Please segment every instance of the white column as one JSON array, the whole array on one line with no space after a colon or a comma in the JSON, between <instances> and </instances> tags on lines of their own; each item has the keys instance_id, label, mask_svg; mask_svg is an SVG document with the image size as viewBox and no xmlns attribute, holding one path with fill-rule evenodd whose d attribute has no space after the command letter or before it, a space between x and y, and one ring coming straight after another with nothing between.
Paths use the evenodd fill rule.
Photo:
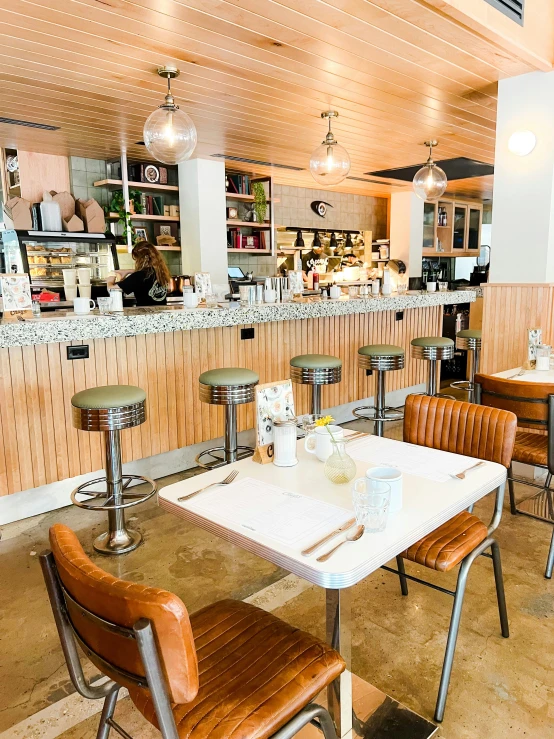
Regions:
<instances>
[{"instance_id":1,"label":"white column","mask_svg":"<svg viewBox=\"0 0 554 739\"><path fill-rule=\"evenodd\" d=\"M412 190L407 190L391 194L390 235L391 259L400 259L406 263L409 277L422 277L423 221L424 202Z\"/></svg>"},{"instance_id":2,"label":"white column","mask_svg":"<svg viewBox=\"0 0 554 739\"><path fill-rule=\"evenodd\" d=\"M226 284L228 280L227 268L228 264L226 232L225 162L202 159L192 159L178 165L181 233L182 265L184 274L193 274L197 272L210 272L213 284Z\"/></svg>"},{"instance_id":3,"label":"white column","mask_svg":"<svg viewBox=\"0 0 554 739\"><path fill-rule=\"evenodd\" d=\"M490 283L531 283L554 282L554 73L534 72L499 82L492 223ZM533 151L525 156L514 154L508 148L509 139L514 132L529 130L536 135L536 145Z\"/></svg>"}]
</instances>

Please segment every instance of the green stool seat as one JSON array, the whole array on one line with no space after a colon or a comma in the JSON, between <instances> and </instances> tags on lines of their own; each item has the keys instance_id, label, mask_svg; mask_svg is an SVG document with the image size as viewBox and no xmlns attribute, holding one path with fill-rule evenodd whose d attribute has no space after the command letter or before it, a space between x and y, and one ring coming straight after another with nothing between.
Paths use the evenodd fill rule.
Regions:
<instances>
[{"instance_id":1,"label":"green stool seat","mask_svg":"<svg viewBox=\"0 0 554 739\"><path fill-rule=\"evenodd\" d=\"M146 395L145 391L138 387L127 385L109 385L92 388L79 392L72 397L72 404L75 408L86 409L114 409L134 405L146 401Z\"/></svg>"},{"instance_id":2,"label":"green stool seat","mask_svg":"<svg viewBox=\"0 0 554 739\"><path fill-rule=\"evenodd\" d=\"M412 340L411 343L412 346L421 347L445 347L454 346L454 340L444 337L440 337L432 336L430 337L419 337Z\"/></svg>"},{"instance_id":3,"label":"green stool seat","mask_svg":"<svg viewBox=\"0 0 554 739\"><path fill-rule=\"evenodd\" d=\"M358 349L358 354L360 355L372 357L395 356L400 356L404 355L404 349L398 346L385 344L375 344L373 345L369 345L363 346Z\"/></svg>"},{"instance_id":4,"label":"green stool seat","mask_svg":"<svg viewBox=\"0 0 554 739\"><path fill-rule=\"evenodd\" d=\"M332 355L314 354L307 354L293 357L290 361L290 366L305 369L333 369L342 367L342 360Z\"/></svg>"},{"instance_id":5,"label":"green stool seat","mask_svg":"<svg viewBox=\"0 0 554 739\"><path fill-rule=\"evenodd\" d=\"M229 387L233 386L257 384L259 381L259 375L252 371L244 368L220 368L203 372L198 379L201 384L213 387L220 386L224 386Z\"/></svg>"},{"instance_id":6,"label":"green stool seat","mask_svg":"<svg viewBox=\"0 0 554 739\"><path fill-rule=\"evenodd\" d=\"M457 338L478 339L482 339L482 331L478 329L466 329L468 330L463 330L457 333Z\"/></svg>"}]
</instances>

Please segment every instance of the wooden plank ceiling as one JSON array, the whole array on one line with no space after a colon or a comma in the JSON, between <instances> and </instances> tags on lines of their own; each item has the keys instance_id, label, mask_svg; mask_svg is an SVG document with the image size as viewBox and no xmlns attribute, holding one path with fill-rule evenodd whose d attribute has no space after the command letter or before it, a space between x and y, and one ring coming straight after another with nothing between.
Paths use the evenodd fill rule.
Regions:
<instances>
[{"instance_id":1,"label":"wooden plank ceiling","mask_svg":"<svg viewBox=\"0 0 554 739\"><path fill-rule=\"evenodd\" d=\"M533 70L528 61L519 60L420 0L116 0L3 0L0 29L0 116L60 126L60 131L48 132L0 123L0 144L30 150L99 158L116 157L123 143L132 157L146 159L146 148L135 143L141 140L144 120L163 99L166 84L154 72L160 64L175 63L183 73L172 85L178 104L191 115L198 129L200 156L220 153L305 168L300 172L274 170L279 182L315 186L307 168L310 154L326 133L320 112L332 107L341 114L333 129L352 158L351 176L368 179L365 172L416 163L425 159L424 139L439 138L438 158L465 156L492 163L494 156L496 85L499 78ZM452 183L452 189L467 196L490 196L491 178ZM348 179L347 190L368 193L390 193L391 187Z\"/></svg>"}]
</instances>

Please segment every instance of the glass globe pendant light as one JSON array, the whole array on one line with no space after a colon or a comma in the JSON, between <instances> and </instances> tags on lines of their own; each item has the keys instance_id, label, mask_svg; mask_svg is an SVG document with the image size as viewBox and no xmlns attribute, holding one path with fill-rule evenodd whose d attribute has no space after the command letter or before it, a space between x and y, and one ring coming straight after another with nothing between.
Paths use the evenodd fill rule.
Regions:
<instances>
[{"instance_id":1,"label":"glass globe pendant light","mask_svg":"<svg viewBox=\"0 0 554 739\"><path fill-rule=\"evenodd\" d=\"M148 118L144 124L143 133L144 142L149 152L156 160L166 164L174 165L189 159L197 145L197 133L193 122L189 116L176 105L170 87L170 81L179 75L180 71L176 67L165 66L157 70L158 75L167 79L168 91L164 103L157 108Z\"/></svg>"},{"instance_id":2,"label":"glass globe pendant light","mask_svg":"<svg viewBox=\"0 0 554 739\"><path fill-rule=\"evenodd\" d=\"M321 118L327 118L329 122L329 127L328 132L322 144L315 149L311 156L310 163L310 170L312 175L317 182L323 185L336 185L343 181L349 173L351 165L350 158L345 148L338 144L331 130L331 118L339 116L338 112L334 111L321 112Z\"/></svg>"},{"instance_id":3,"label":"glass globe pendant light","mask_svg":"<svg viewBox=\"0 0 554 739\"><path fill-rule=\"evenodd\" d=\"M413 188L416 195L422 199L431 201L440 198L446 189L448 181L445 172L435 164L432 158L432 148L438 145L438 141L434 140L425 142L425 146L429 147L429 157L426 164L415 174L413 181Z\"/></svg>"}]
</instances>

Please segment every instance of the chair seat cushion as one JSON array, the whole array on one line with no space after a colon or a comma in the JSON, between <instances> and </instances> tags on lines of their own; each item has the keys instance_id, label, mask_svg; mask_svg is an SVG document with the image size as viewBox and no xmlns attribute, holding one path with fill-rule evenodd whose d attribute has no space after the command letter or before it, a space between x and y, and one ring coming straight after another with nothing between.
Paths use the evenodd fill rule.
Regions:
<instances>
[{"instance_id":1,"label":"chair seat cushion","mask_svg":"<svg viewBox=\"0 0 554 739\"><path fill-rule=\"evenodd\" d=\"M462 330L455 335L460 338L473 339L482 339L482 331L478 329L468 329Z\"/></svg>"},{"instance_id":2,"label":"chair seat cushion","mask_svg":"<svg viewBox=\"0 0 554 739\"><path fill-rule=\"evenodd\" d=\"M329 646L311 635L289 625L267 612L241 601L224 600L207 607L190 616L198 658L200 685L198 694L192 702L172 706L180 739L265 739L273 734L346 668L341 656ZM131 698L139 710L153 725L157 726L154 707L148 691L141 689L129 690Z\"/></svg>"},{"instance_id":3,"label":"chair seat cushion","mask_svg":"<svg viewBox=\"0 0 554 739\"><path fill-rule=\"evenodd\" d=\"M544 435L520 431L519 430L516 434L515 445L511 460L526 464L547 466L548 460L548 437Z\"/></svg>"},{"instance_id":4,"label":"chair seat cushion","mask_svg":"<svg viewBox=\"0 0 554 739\"><path fill-rule=\"evenodd\" d=\"M421 337L415 338L411 341L411 345L415 346L430 347L443 347L454 346L454 340L445 337L433 336L431 337Z\"/></svg>"},{"instance_id":5,"label":"chair seat cushion","mask_svg":"<svg viewBox=\"0 0 554 739\"><path fill-rule=\"evenodd\" d=\"M232 386L256 384L259 382L259 375L252 371L244 368L222 368L207 371L201 374L199 378L199 382L205 385L214 386Z\"/></svg>"},{"instance_id":6,"label":"chair seat cushion","mask_svg":"<svg viewBox=\"0 0 554 739\"><path fill-rule=\"evenodd\" d=\"M446 572L452 569L468 554L478 545L487 538L487 527L478 517L465 511L463 511L440 527L417 542L400 555L404 558L434 570Z\"/></svg>"},{"instance_id":7,"label":"chair seat cushion","mask_svg":"<svg viewBox=\"0 0 554 739\"><path fill-rule=\"evenodd\" d=\"M342 360L332 355L316 354L307 354L293 357L290 361L290 366L306 369L330 369L342 367Z\"/></svg>"},{"instance_id":8,"label":"chair seat cushion","mask_svg":"<svg viewBox=\"0 0 554 739\"><path fill-rule=\"evenodd\" d=\"M358 350L358 354L366 356L404 356L404 349L398 346L385 344L373 344L360 347Z\"/></svg>"},{"instance_id":9,"label":"chair seat cushion","mask_svg":"<svg viewBox=\"0 0 554 739\"><path fill-rule=\"evenodd\" d=\"M71 402L74 407L85 409L111 409L124 407L140 403L146 400L146 392L139 387L127 385L110 385L108 386L101 386L84 390L74 395Z\"/></svg>"}]
</instances>

